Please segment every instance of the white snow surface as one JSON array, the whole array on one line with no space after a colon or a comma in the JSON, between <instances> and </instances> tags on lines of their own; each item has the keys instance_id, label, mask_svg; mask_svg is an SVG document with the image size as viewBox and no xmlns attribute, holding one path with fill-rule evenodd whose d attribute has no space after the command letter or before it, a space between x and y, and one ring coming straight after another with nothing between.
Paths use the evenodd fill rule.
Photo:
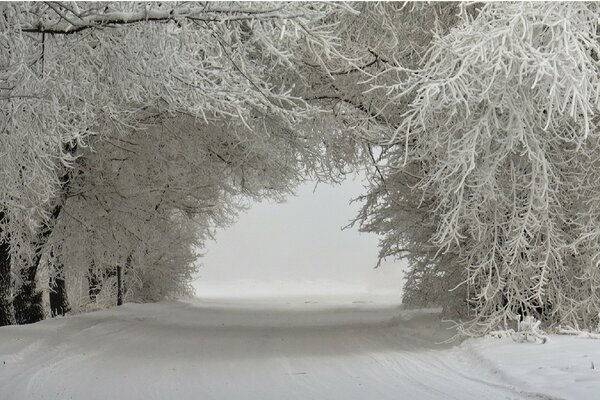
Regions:
<instances>
[{"instance_id":1,"label":"white snow surface","mask_svg":"<svg viewBox=\"0 0 600 400\"><path fill-rule=\"evenodd\" d=\"M130 304L104 311L44 321L33 325L0 327L0 400L52 399L170 399L246 399L250 400L311 399L396 399L418 400L439 399L600 399L600 342L590 339L551 335L549 343L542 345L513 343L510 339L478 339L456 344L436 344L454 334L443 326L435 310L406 311L397 305L368 302L280 301L253 299L241 303L237 300L166 302L152 304Z\"/></svg>"}]
</instances>

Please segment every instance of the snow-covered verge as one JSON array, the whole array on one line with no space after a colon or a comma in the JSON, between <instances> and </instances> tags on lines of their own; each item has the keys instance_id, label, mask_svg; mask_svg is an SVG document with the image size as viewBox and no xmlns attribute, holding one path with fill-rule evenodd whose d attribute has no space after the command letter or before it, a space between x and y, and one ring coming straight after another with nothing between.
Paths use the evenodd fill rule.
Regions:
<instances>
[{"instance_id":1,"label":"snow-covered verge","mask_svg":"<svg viewBox=\"0 0 600 400\"><path fill-rule=\"evenodd\" d=\"M0 400L56 399L204 399L303 399L413 399L418 400L441 399L596 399L600 390L600 374L589 366L600 359L598 341L553 336L546 345L519 344L508 340L480 339L457 344L437 344L453 334L442 326L435 310L405 311L396 304L313 302L253 300L244 303L207 301L173 302L125 306L78 316L48 320L32 325L0 328Z\"/></svg>"},{"instance_id":2,"label":"snow-covered verge","mask_svg":"<svg viewBox=\"0 0 600 400\"><path fill-rule=\"evenodd\" d=\"M508 382L527 391L532 392L544 393L550 398L581 400L588 399L600 399L600 341L592 339L588 336L549 335L548 339L545 344L523 343L515 343L511 338L486 338L468 341L460 345L463 349L478 358L480 362L499 374Z\"/></svg>"}]
</instances>

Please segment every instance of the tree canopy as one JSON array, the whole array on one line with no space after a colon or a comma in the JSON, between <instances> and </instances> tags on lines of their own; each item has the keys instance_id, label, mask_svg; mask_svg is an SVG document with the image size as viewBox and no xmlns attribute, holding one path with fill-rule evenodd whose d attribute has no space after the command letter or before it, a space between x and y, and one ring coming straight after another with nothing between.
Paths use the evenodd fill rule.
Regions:
<instances>
[{"instance_id":1,"label":"tree canopy","mask_svg":"<svg viewBox=\"0 0 600 400\"><path fill-rule=\"evenodd\" d=\"M3 103L2 168L3 180L0 191L1 218L0 227L9 272L14 277L16 293L2 290L3 301L15 305L18 321L31 322L41 315L35 282L40 263L60 260L58 265L48 265L48 274L59 276L72 268L96 274L115 265L149 267L166 260L181 259L172 272L182 285L189 279L190 257L181 257L179 247L168 244L173 240L183 240L183 248L189 248L207 235L209 229L232 219L241 197L283 196L308 174L322 179L345 167L343 157L329 157L340 161L326 163L329 154L346 150L333 140L341 132L335 121L302 96L301 88L308 80L302 69L305 64L316 65L326 75L328 59L342 58L333 30L337 14L355 11L342 4L270 3L47 3L10 3L2 6L2 79L0 99ZM196 225L195 233L188 228L186 220ZM169 274L167 262L161 273Z\"/></svg>"},{"instance_id":2,"label":"tree canopy","mask_svg":"<svg viewBox=\"0 0 600 400\"><path fill-rule=\"evenodd\" d=\"M596 3L280 3L238 2L92 3L4 3L0 9L0 130L0 323L31 322L43 316L37 283L45 271L51 292L60 292L66 278L69 288L90 286L86 301L73 301L81 309L124 282L126 298L144 301L187 292L195 254L216 227L232 222L246 199L283 198L306 178L336 182L357 168L367 168L370 181L357 222L363 230L381 234L381 256L408 259L405 302L413 305L444 304L447 314L455 316L467 334L480 334L531 315L550 327L567 324L577 327L597 327L600 308L598 255L600 247L597 114L600 96L598 9Z\"/></svg>"}]
</instances>

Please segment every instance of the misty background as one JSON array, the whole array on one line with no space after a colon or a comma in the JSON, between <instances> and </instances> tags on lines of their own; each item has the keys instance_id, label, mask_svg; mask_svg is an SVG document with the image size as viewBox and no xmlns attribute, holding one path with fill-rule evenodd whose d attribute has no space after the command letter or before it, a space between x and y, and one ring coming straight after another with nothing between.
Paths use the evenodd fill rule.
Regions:
<instances>
[{"instance_id":1,"label":"misty background","mask_svg":"<svg viewBox=\"0 0 600 400\"><path fill-rule=\"evenodd\" d=\"M265 201L253 204L247 212L241 214L238 221L227 228L217 231L216 241L208 241L204 256L198 260L201 265L198 275L193 284L199 298L272 297L283 296L310 299L334 297L343 297L353 301L400 301L402 283L402 262L389 259L382 262L379 268L375 268L378 260L378 238L375 234L359 232L357 227L342 228L350 222L361 206L357 203L350 204L351 200L364 192L361 178L351 178L339 185L305 183L283 203Z\"/></svg>"}]
</instances>

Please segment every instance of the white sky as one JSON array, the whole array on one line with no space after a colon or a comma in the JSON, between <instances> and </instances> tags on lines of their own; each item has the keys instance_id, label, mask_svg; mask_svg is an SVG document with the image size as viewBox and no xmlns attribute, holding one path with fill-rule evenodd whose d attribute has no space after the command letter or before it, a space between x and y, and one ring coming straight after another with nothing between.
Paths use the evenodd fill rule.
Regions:
<instances>
[{"instance_id":1,"label":"white sky","mask_svg":"<svg viewBox=\"0 0 600 400\"><path fill-rule=\"evenodd\" d=\"M359 208L359 204L349 204L350 200L363 192L362 183L358 180L348 180L341 185L333 186L320 184L313 193L314 183L307 183L298 188L296 197L291 197L284 203L263 202L255 204L230 227L217 232L216 242L207 243L206 256L199 261L203 264L194 286L199 297L221 297L289 295L315 296L351 295L362 300L381 297L399 297L402 283L401 262L387 260L376 270L378 237L373 234L360 233L356 227L341 230L353 217Z\"/></svg>"}]
</instances>

